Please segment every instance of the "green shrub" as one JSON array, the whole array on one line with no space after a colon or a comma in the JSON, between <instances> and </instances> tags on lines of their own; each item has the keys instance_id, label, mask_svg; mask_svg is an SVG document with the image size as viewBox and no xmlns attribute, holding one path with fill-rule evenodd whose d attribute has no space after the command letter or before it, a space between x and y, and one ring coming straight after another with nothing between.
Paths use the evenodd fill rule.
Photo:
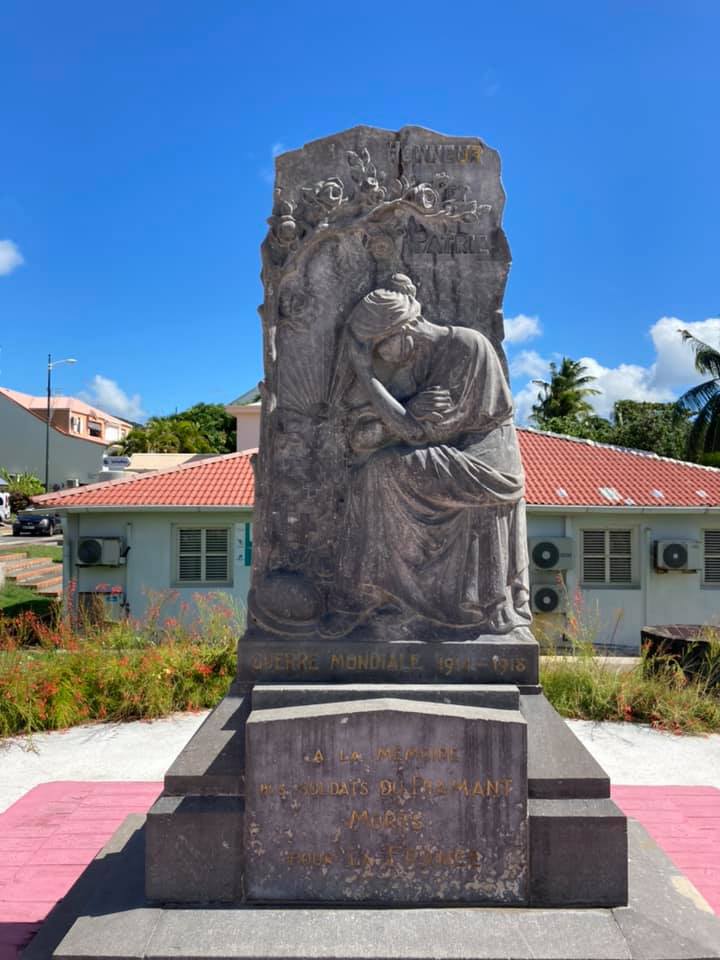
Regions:
<instances>
[{"instance_id":1,"label":"green shrub","mask_svg":"<svg viewBox=\"0 0 720 960\"><path fill-rule=\"evenodd\" d=\"M222 596L197 595L192 611L187 608L185 620L161 615L167 597L151 597L148 616L141 622L127 621L117 624L96 623L89 618L74 619L58 614L45 623L32 612L0 620L0 736L57 729L91 721L119 721L160 717L177 710L193 710L214 706L225 694L234 675L237 638L242 628L243 615Z\"/></svg>"}]
</instances>

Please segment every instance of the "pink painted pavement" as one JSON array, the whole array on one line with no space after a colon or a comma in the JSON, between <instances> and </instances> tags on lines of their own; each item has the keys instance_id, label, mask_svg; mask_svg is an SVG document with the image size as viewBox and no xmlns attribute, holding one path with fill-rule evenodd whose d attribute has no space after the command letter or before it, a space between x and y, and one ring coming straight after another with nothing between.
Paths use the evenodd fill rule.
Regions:
<instances>
[{"instance_id":1,"label":"pink painted pavement","mask_svg":"<svg viewBox=\"0 0 720 960\"><path fill-rule=\"evenodd\" d=\"M146 812L161 791L161 782L54 782L35 787L0 816L0 960L15 960L56 902L62 897L128 814ZM615 786L611 795L628 816L637 818L666 853L701 892L716 913L720 914L720 790L710 787L661 787Z\"/></svg>"}]
</instances>

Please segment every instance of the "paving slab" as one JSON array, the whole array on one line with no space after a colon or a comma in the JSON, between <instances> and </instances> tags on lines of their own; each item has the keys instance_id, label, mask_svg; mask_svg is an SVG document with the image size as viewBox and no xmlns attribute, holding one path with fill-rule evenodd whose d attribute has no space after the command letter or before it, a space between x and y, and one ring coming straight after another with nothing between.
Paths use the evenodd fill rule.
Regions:
<instances>
[{"instance_id":1,"label":"paving slab","mask_svg":"<svg viewBox=\"0 0 720 960\"><path fill-rule=\"evenodd\" d=\"M92 865L93 894L81 882L58 907L24 955L23 960L99 960L105 957L156 960L260 960L308 960L357 960L374 957L393 960L542 960L709 960L720 956L720 922L693 886L687 883L637 822L630 826L630 905L612 910L534 910L525 908L325 909L263 909L255 907L154 908L144 905L130 879L142 875L143 832L139 817L126 822L120 834Z\"/></svg>"}]
</instances>

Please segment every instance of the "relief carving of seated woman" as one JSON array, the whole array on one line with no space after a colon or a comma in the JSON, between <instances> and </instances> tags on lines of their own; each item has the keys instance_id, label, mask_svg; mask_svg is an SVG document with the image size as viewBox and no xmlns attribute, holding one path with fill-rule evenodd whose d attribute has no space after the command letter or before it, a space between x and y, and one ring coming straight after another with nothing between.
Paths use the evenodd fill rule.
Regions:
<instances>
[{"instance_id":1,"label":"relief carving of seated woman","mask_svg":"<svg viewBox=\"0 0 720 960\"><path fill-rule=\"evenodd\" d=\"M503 634L530 621L524 505L524 478L512 415L512 400L500 361L490 341L473 329L431 323L423 317L412 280L398 273L385 289L373 290L352 310L345 335L346 355L354 383L344 396L351 409L348 437L354 455L333 609L324 619L320 632L329 637L342 635L372 618L425 624L424 639L450 639L457 628L476 628L477 633Z\"/></svg>"}]
</instances>

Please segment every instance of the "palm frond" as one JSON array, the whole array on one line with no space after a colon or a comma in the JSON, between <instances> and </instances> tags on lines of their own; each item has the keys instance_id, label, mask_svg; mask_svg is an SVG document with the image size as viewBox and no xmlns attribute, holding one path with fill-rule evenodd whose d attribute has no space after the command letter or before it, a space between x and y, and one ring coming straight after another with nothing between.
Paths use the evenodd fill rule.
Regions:
<instances>
[{"instance_id":1,"label":"palm frond","mask_svg":"<svg viewBox=\"0 0 720 960\"><path fill-rule=\"evenodd\" d=\"M706 381L695 386L686 391L676 402L676 408L680 411L685 411L693 414L698 413L709 404L713 402L716 397L720 396L720 383L717 379Z\"/></svg>"},{"instance_id":2,"label":"palm frond","mask_svg":"<svg viewBox=\"0 0 720 960\"><path fill-rule=\"evenodd\" d=\"M683 329L679 331L682 337L684 342L689 343L695 354L695 366L699 373L708 373L717 378L720 377L720 351L696 337L687 330Z\"/></svg>"}]
</instances>

